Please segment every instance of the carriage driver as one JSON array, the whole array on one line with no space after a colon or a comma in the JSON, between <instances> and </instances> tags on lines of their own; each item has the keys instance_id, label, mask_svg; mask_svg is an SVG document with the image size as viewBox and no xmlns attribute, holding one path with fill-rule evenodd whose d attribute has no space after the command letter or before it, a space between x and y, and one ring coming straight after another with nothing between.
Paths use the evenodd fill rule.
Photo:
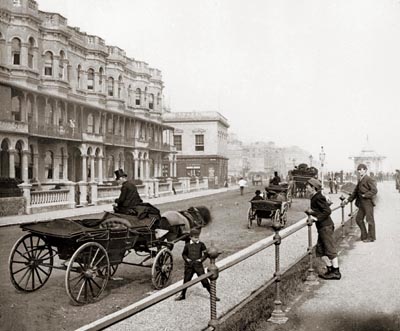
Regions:
<instances>
[{"instance_id":1,"label":"carriage driver","mask_svg":"<svg viewBox=\"0 0 400 331\"><path fill-rule=\"evenodd\" d=\"M125 214L130 214L132 209L143 202L139 195L137 188L133 180L127 180L127 174L121 169L115 170L116 179L118 183L122 183L121 192L119 198L116 199L115 202L118 206L114 207L115 212Z\"/></svg>"}]
</instances>

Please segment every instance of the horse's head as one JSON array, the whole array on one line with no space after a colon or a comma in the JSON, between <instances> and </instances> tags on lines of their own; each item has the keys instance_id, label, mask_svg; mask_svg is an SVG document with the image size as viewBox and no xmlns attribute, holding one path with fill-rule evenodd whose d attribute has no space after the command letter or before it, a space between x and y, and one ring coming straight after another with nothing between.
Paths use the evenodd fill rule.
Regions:
<instances>
[{"instance_id":1,"label":"horse's head","mask_svg":"<svg viewBox=\"0 0 400 331\"><path fill-rule=\"evenodd\" d=\"M204 226L206 226L212 222L212 218L210 210L205 206L198 206L196 207L195 207L198 211L202 217L203 218Z\"/></svg>"}]
</instances>

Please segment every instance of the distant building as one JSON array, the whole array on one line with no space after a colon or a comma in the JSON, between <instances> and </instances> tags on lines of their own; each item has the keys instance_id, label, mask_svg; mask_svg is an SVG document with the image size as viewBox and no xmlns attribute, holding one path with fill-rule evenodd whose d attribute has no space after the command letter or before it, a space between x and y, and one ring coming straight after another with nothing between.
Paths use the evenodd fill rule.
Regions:
<instances>
[{"instance_id":1,"label":"distant building","mask_svg":"<svg viewBox=\"0 0 400 331\"><path fill-rule=\"evenodd\" d=\"M227 154L228 159L229 157L228 168L228 177L238 178L244 176L245 176L244 170L245 168L245 161L243 158L243 143L238 139L237 134L229 133L228 137Z\"/></svg>"},{"instance_id":2,"label":"distant building","mask_svg":"<svg viewBox=\"0 0 400 331\"><path fill-rule=\"evenodd\" d=\"M366 142L364 146L359 154L354 156L351 156L348 158L354 161L354 171L356 171L358 165L361 163L365 164L368 168L368 171L376 174L382 171L382 162L387 157L379 154L372 148L368 138L367 136Z\"/></svg>"},{"instance_id":3,"label":"distant building","mask_svg":"<svg viewBox=\"0 0 400 331\"><path fill-rule=\"evenodd\" d=\"M228 172L227 146L229 125L226 118L217 112L207 111L209 112L179 112L163 113L163 122L175 128L173 140L177 153L177 176L180 177L186 176L191 177L197 176L208 177L210 187L221 187L227 178Z\"/></svg>"}]
</instances>

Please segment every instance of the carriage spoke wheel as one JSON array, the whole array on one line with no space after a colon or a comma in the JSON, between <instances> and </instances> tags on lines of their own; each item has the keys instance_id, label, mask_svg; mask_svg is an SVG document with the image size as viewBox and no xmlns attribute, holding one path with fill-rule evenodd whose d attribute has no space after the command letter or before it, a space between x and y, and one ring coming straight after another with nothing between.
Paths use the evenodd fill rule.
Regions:
<instances>
[{"instance_id":1,"label":"carriage spoke wheel","mask_svg":"<svg viewBox=\"0 0 400 331\"><path fill-rule=\"evenodd\" d=\"M53 268L53 251L50 245L46 241L44 237L33 234L27 234L19 239L15 244L9 256L9 269L11 281L15 288L21 291L32 292L42 287L46 283L49 278Z\"/></svg>"},{"instance_id":2,"label":"carriage spoke wheel","mask_svg":"<svg viewBox=\"0 0 400 331\"><path fill-rule=\"evenodd\" d=\"M286 225L287 221L287 209L285 206L284 210L281 215L281 223L284 227Z\"/></svg>"},{"instance_id":3,"label":"carriage spoke wheel","mask_svg":"<svg viewBox=\"0 0 400 331\"><path fill-rule=\"evenodd\" d=\"M248 213L248 222L247 226L249 230L252 226L253 216L252 212L252 208L250 207L249 206Z\"/></svg>"},{"instance_id":4,"label":"carriage spoke wheel","mask_svg":"<svg viewBox=\"0 0 400 331\"><path fill-rule=\"evenodd\" d=\"M153 285L156 289L160 289L164 287L168 284L173 268L173 257L171 252L168 248L164 248L159 251L154 260L152 268L152 281Z\"/></svg>"},{"instance_id":5,"label":"carriage spoke wheel","mask_svg":"<svg viewBox=\"0 0 400 331\"><path fill-rule=\"evenodd\" d=\"M119 264L113 264L115 265L110 265L109 278L113 277L117 271L118 269ZM98 275L102 277L103 276L102 272L104 271L103 269L99 269L98 271L97 269Z\"/></svg>"},{"instance_id":6,"label":"carriage spoke wheel","mask_svg":"<svg viewBox=\"0 0 400 331\"><path fill-rule=\"evenodd\" d=\"M108 255L104 247L98 243L92 242L88 242L79 247L72 256L67 269L65 281L66 289L68 295L74 303L81 305L96 301L100 296L106 287L110 273L110 267Z\"/></svg>"}]
</instances>

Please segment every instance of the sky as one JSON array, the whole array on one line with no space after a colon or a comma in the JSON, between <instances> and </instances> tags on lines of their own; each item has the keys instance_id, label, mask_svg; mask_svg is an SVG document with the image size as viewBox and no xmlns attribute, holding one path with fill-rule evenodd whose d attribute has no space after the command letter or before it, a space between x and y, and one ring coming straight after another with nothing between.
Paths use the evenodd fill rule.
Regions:
<instances>
[{"instance_id":1,"label":"sky","mask_svg":"<svg viewBox=\"0 0 400 331\"><path fill-rule=\"evenodd\" d=\"M68 25L80 27L81 31L102 37L108 45L114 45L124 49L129 57L146 62L152 67L162 70L165 102L173 111L217 111L227 118L230 125L229 131L245 142L262 141L274 141L279 147L297 145L307 150L317 159L322 145L326 154L325 165L328 170L353 169L349 156L359 154L367 139L376 152L385 156L384 169L390 171L400 167L400 154L397 147L400 142L400 0L164 0L37 0L40 10L59 13L68 19Z\"/></svg>"}]
</instances>

